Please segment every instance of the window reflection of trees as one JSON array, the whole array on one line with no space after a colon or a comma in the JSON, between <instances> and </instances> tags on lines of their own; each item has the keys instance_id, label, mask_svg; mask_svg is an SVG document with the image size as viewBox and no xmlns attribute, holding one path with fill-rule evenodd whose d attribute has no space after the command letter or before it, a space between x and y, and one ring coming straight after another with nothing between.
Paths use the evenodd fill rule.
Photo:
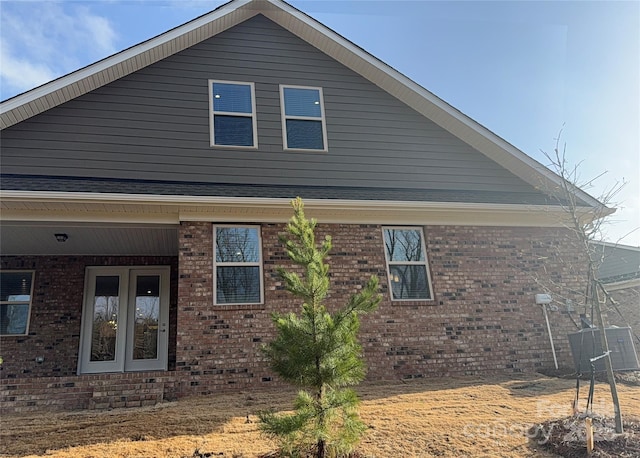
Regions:
<instances>
[{"instance_id":1,"label":"window reflection of trees","mask_svg":"<svg viewBox=\"0 0 640 458\"><path fill-rule=\"evenodd\" d=\"M136 299L136 307L134 327L133 359L154 359L158 356L157 352L160 302L159 297L155 296L138 296Z\"/></svg>"},{"instance_id":2,"label":"window reflection of trees","mask_svg":"<svg viewBox=\"0 0 640 458\"><path fill-rule=\"evenodd\" d=\"M426 268L420 230L402 229L385 229L385 246L389 263L389 272L391 279L392 290L394 299L428 299L430 295L428 286ZM412 264L404 264L406 262Z\"/></svg>"},{"instance_id":3,"label":"window reflection of trees","mask_svg":"<svg viewBox=\"0 0 640 458\"><path fill-rule=\"evenodd\" d=\"M226 263L235 263L258 262L259 260L257 232L255 228L217 228L216 237L216 261Z\"/></svg>"},{"instance_id":4,"label":"window reflection of trees","mask_svg":"<svg viewBox=\"0 0 640 458\"><path fill-rule=\"evenodd\" d=\"M420 232L415 230L385 229L385 243L390 261L424 261Z\"/></svg>"},{"instance_id":5,"label":"window reflection of trees","mask_svg":"<svg viewBox=\"0 0 640 458\"><path fill-rule=\"evenodd\" d=\"M96 296L94 300L94 314L92 334L91 357L91 361L111 361L115 360L116 341L119 300L119 296Z\"/></svg>"},{"instance_id":6,"label":"window reflection of trees","mask_svg":"<svg viewBox=\"0 0 640 458\"><path fill-rule=\"evenodd\" d=\"M218 264L216 268L216 303L255 303L260 301L260 289L259 266L249 265L259 263L260 258L257 228L216 228L216 260Z\"/></svg>"}]
</instances>

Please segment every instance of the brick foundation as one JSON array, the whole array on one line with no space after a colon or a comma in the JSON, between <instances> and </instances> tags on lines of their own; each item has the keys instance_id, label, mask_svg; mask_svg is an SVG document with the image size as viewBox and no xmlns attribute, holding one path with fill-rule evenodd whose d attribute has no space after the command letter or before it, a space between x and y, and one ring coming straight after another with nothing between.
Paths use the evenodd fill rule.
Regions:
<instances>
[{"instance_id":1,"label":"brick foundation","mask_svg":"<svg viewBox=\"0 0 640 458\"><path fill-rule=\"evenodd\" d=\"M29 336L2 337L2 354L5 360L1 370L3 409L50 408L97 408L142 405L163 399L233 389L254 389L279 383L261 355L260 347L274 336L270 313L298 310L299 305L283 288L274 268L290 264L277 236L284 231L284 224L262 224L265 302L261 305L214 306L212 270L213 252L212 223L186 222L180 225L178 258L122 257L2 257L2 268L34 269L36 285ZM426 244L435 301L392 302L389 297L381 227L377 225L318 225L318 235L331 234L334 245L329 261L332 286L328 307L341 305L373 274L379 275L383 300L377 311L363 318L360 335L369 372L368 379L396 379L437 376L530 371L554 366L542 309L533 302L535 293L550 292L555 298L570 299L578 304L582 290L582 264L579 250L575 249L562 229L441 226L425 226ZM162 265L172 265L170 372L76 376L85 266L92 265ZM576 329L562 307L551 313L551 325L559 362L566 367L573 364L566 334ZM46 361L39 366L33 359L42 353Z\"/></svg>"}]
</instances>

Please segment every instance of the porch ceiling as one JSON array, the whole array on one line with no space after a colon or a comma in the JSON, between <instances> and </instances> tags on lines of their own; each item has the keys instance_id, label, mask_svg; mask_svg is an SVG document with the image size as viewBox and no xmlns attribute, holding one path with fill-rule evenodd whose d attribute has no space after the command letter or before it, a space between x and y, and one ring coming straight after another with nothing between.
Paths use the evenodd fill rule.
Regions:
<instances>
[{"instance_id":1,"label":"porch ceiling","mask_svg":"<svg viewBox=\"0 0 640 458\"><path fill-rule=\"evenodd\" d=\"M0 252L4 255L143 255L172 256L177 255L177 225L114 224L62 223L47 223L12 221L2 222L0 233ZM66 234L66 241L58 242L55 234Z\"/></svg>"}]
</instances>

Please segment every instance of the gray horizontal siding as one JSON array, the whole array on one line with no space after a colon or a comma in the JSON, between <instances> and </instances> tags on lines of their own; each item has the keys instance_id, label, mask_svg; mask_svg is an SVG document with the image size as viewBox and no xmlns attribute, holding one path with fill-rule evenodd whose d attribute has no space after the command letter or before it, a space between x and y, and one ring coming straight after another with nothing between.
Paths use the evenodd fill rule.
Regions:
<instances>
[{"instance_id":1,"label":"gray horizontal siding","mask_svg":"<svg viewBox=\"0 0 640 458\"><path fill-rule=\"evenodd\" d=\"M242 184L379 187L419 189L498 191L525 195L535 192L532 187L371 83L265 18L259 15L241 25L130 75L2 131L2 171L6 174L21 174ZM259 150L210 148L208 79L255 82ZM278 84L321 86L324 92L329 152L283 152Z\"/></svg>"}]
</instances>

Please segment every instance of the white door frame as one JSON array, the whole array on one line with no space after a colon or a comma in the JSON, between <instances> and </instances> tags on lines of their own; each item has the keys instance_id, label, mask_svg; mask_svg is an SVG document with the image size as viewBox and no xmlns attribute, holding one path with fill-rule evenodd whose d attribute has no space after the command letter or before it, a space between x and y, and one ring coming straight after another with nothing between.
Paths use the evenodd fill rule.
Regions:
<instances>
[{"instance_id":1,"label":"white door frame","mask_svg":"<svg viewBox=\"0 0 640 458\"><path fill-rule=\"evenodd\" d=\"M86 268L85 275L85 284L78 365L78 374L155 370L167 370L168 360L168 345L170 282L170 266L120 266L98 267L91 266ZM140 275L158 275L160 279L160 290L158 342L158 359L133 360L133 327L135 322L136 302L136 278ZM93 328L93 319L96 278L102 276L117 276L119 280L119 288L118 292L119 304L116 322L116 339L115 358L110 361L91 361L91 340Z\"/></svg>"}]
</instances>

